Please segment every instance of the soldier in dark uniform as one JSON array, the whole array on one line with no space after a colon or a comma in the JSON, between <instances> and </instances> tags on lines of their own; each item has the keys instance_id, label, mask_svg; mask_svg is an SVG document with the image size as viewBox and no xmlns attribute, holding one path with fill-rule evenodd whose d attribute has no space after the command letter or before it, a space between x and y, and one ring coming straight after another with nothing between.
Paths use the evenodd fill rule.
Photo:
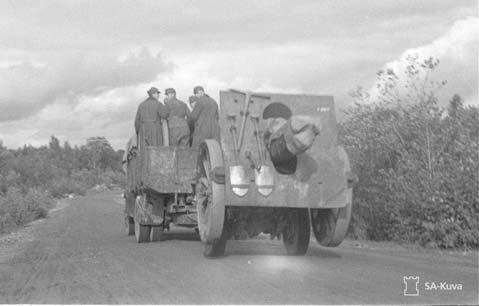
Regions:
<instances>
[{"instance_id":1,"label":"soldier in dark uniform","mask_svg":"<svg viewBox=\"0 0 479 306\"><path fill-rule=\"evenodd\" d=\"M163 135L161 119L167 119L169 112L168 107L158 101L160 92L157 88L153 87L147 90L149 97L139 105L135 119L135 130L138 137L138 144L140 148L146 146L163 146Z\"/></svg>"},{"instance_id":2,"label":"soldier in dark uniform","mask_svg":"<svg viewBox=\"0 0 479 306\"><path fill-rule=\"evenodd\" d=\"M218 105L214 99L205 94L203 87L198 86L194 88L194 93L195 97L190 100L190 104L195 104L190 117L190 121L194 126L194 131L192 143L192 147L197 148L204 139L216 139L221 145L220 138L219 113Z\"/></svg>"},{"instance_id":3,"label":"soldier in dark uniform","mask_svg":"<svg viewBox=\"0 0 479 306\"><path fill-rule=\"evenodd\" d=\"M169 145L174 146L189 147L190 143L190 129L188 125L188 119L191 113L187 105L183 101L176 99L176 92L174 88L169 88L164 91L167 96L165 103L168 107L169 111L168 121L169 137Z\"/></svg>"}]
</instances>

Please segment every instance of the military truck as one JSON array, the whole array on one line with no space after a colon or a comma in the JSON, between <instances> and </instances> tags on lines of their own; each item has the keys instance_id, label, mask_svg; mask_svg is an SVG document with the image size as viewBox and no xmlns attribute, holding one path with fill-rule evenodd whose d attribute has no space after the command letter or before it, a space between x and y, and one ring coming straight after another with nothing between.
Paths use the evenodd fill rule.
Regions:
<instances>
[{"instance_id":1,"label":"military truck","mask_svg":"<svg viewBox=\"0 0 479 306\"><path fill-rule=\"evenodd\" d=\"M171 223L184 227L197 228L196 206L193 200L197 154L197 150L189 148L171 147L166 145L161 147L151 146L133 148L131 152L127 167L127 191L125 195L125 227L128 235L134 235L138 243L160 241L164 238L163 232L169 229ZM166 133L164 139L168 139L167 129L163 129Z\"/></svg>"},{"instance_id":2,"label":"military truck","mask_svg":"<svg viewBox=\"0 0 479 306\"><path fill-rule=\"evenodd\" d=\"M162 232L168 228L170 222L185 226L196 227L204 247L204 256L209 257L219 257L224 254L227 240L252 238L262 233L269 234L272 239L282 239L288 255L304 255L307 251L312 230L319 244L329 247L336 247L343 241L351 218L352 202L352 188L357 178L351 171L347 154L337 142L337 127L333 97L329 96L245 92L237 90L220 91L220 109L221 143L212 139L205 140L197 150L191 148L157 147L140 148L128 166L128 192L125 211L128 234L135 233L138 242L161 240ZM287 131L282 139L287 162L281 162L268 139L269 124L276 116L290 125L294 116L305 116L318 128L319 133L307 149L298 153L289 148Z\"/></svg>"}]
</instances>

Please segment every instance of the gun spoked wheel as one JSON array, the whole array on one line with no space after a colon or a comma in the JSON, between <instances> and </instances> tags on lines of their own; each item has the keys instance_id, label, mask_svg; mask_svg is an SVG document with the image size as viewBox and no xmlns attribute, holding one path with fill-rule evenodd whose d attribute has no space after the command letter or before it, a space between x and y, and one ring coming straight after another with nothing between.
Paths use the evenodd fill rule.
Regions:
<instances>
[{"instance_id":1,"label":"gun spoked wheel","mask_svg":"<svg viewBox=\"0 0 479 306\"><path fill-rule=\"evenodd\" d=\"M330 247L337 247L344 239L348 229L351 217L352 207L352 188L347 187L344 191L345 195L346 203L345 207L324 209L311 209L311 221L314 235L318 243L323 246ZM344 148L340 146L339 149L339 157L343 160L345 173L351 170L348 158Z\"/></svg>"},{"instance_id":2,"label":"gun spoked wheel","mask_svg":"<svg viewBox=\"0 0 479 306\"><path fill-rule=\"evenodd\" d=\"M292 208L288 210L287 219L287 223L285 228L282 234L282 239L288 255L304 255L308 249L310 237L310 225L308 209L306 208Z\"/></svg>"},{"instance_id":3,"label":"gun spoked wheel","mask_svg":"<svg viewBox=\"0 0 479 306\"><path fill-rule=\"evenodd\" d=\"M196 188L197 211L198 221L198 229L201 240L204 245L204 256L212 258L224 255L227 237L224 232L225 210L225 195L224 184L215 181L211 173L213 169L224 167L223 153L219 144L216 140L208 139L200 145L198 162L197 166L198 180Z\"/></svg>"},{"instance_id":4,"label":"gun spoked wheel","mask_svg":"<svg viewBox=\"0 0 479 306\"><path fill-rule=\"evenodd\" d=\"M125 216L124 220L125 230L128 236L133 235L135 234L135 230L134 221L133 217L129 216Z\"/></svg>"}]
</instances>

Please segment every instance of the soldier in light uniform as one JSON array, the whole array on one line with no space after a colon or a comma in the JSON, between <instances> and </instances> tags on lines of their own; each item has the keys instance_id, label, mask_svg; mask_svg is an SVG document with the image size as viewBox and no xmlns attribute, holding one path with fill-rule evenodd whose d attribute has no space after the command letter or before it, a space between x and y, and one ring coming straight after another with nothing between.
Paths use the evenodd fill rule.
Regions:
<instances>
[{"instance_id":1,"label":"soldier in light uniform","mask_svg":"<svg viewBox=\"0 0 479 306\"><path fill-rule=\"evenodd\" d=\"M188 125L188 119L191 113L186 103L176 98L176 92L174 88L169 88L164 91L167 96L165 103L168 108L169 112L168 120L169 138L169 145L172 146L189 147L190 143L190 129Z\"/></svg>"},{"instance_id":2,"label":"soldier in light uniform","mask_svg":"<svg viewBox=\"0 0 479 306\"><path fill-rule=\"evenodd\" d=\"M167 120L169 113L168 107L158 101L160 92L157 88L153 87L147 91L149 97L139 105L135 119L135 130L138 137L138 144L140 148L146 146L163 146L163 140L162 119Z\"/></svg>"}]
</instances>

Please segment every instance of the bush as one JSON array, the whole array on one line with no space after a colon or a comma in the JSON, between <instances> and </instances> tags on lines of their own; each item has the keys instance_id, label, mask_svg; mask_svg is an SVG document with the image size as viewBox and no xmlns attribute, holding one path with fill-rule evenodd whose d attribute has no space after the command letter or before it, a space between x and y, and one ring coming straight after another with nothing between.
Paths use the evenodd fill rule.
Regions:
<instances>
[{"instance_id":1,"label":"bush","mask_svg":"<svg viewBox=\"0 0 479 306\"><path fill-rule=\"evenodd\" d=\"M118 171L110 171L112 170L104 172L104 176L106 177L105 180L109 182L109 187L113 186L114 185L124 188L126 184L126 177L125 173Z\"/></svg>"},{"instance_id":2,"label":"bush","mask_svg":"<svg viewBox=\"0 0 479 306\"><path fill-rule=\"evenodd\" d=\"M55 179L51 180L47 186L47 188L51 195L56 198L61 198L67 194L71 194L83 195L86 193L87 187L83 183L72 178L63 178L61 179Z\"/></svg>"},{"instance_id":3,"label":"bush","mask_svg":"<svg viewBox=\"0 0 479 306\"><path fill-rule=\"evenodd\" d=\"M88 139L86 145L79 147L71 147L67 141L62 147L58 139L52 135L49 145L37 148L27 145L16 150L4 148L0 139L0 231L14 225L20 225L45 215L47 207L51 203L53 198L60 198L68 194L84 195L87 190L95 186L104 184L108 187L124 184L124 175L120 173L123 150L114 151L104 137L93 137ZM38 191L43 189L48 193L42 192Z\"/></svg>"},{"instance_id":4,"label":"bush","mask_svg":"<svg viewBox=\"0 0 479 306\"><path fill-rule=\"evenodd\" d=\"M471 247L476 249L479 245L479 197L478 178L479 168L478 153L479 149L478 140L479 129L476 123L479 118L479 109L472 107L460 107L456 110L456 117L444 116L442 109L436 109L435 103L422 106L430 110L420 112L416 106L394 108L381 105L358 106L349 113L348 119L341 125L340 138L349 154L354 169L360 180L354 190L353 218L350 230L350 236L364 239L401 241L442 248Z\"/></svg>"},{"instance_id":5,"label":"bush","mask_svg":"<svg viewBox=\"0 0 479 306\"><path fill-rule=\"evenodd\" d=\"M443 248L479 248L479 124L479 107L464 106L460 97L454 94L447 108L440 107L434 93L444 83L433 82L429 77L439 62L431 58L419 63L417 57L410 57L406 71L401 75L390 69L378 73L377 91L372 95L359 89L352 95L358 102L346 112L346 120L340 125L339 138L349 155L353 169L359 178L359 183L354 187L353 216L349 234L353 237L378 240L392 240Z\"/></svg>"},{"instance_id":6,"label":"bush","mask_svg":"<svg viewBox=\"0 0 479 306\"><path fill-rule=\"evenodd\" d=\"M433 110L436 103L431 103L429 112L418 112L415 107L389 108L379 105L357 106L342 125L340 138L349 154L354 169L360 179L354 190L354 203L352 223L350 229L350 237L365 239L401 241L442 248L471 247L475 248L479 247L479 190L478 185L479 162L477 156L479 149L477 137L479 128L472 123L479 118L479 109L472 107L461 107L456 110L456 118L442 115L442 110ZM398 138L397 131L405 140L403 144ZM388 113L395 114L395 117L384 115ZM436 116L429 117L436 111Z\"/></svg>"},{"instance_id":7,"label":"bush","mask_svg":"<svg viewBox=\"0 0 479 306\"><path fill-rule=\"evenodd\" d=\"M23 225L36 219L46 217L48 209L53 205L53 198L47 194L36 189L31 189L25 194L16 188L10 188L5 195L0 196L0 233L13 226Z\"/></svg>"}]
</instances>

